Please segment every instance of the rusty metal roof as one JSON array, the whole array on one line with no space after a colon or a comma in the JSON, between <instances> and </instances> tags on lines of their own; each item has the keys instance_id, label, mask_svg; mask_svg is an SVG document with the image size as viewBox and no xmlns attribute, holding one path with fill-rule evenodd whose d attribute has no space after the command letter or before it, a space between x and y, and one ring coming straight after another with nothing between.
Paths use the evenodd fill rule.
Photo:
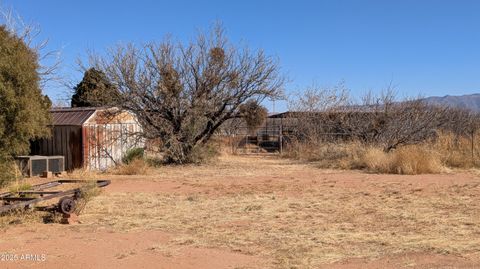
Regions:
<instances>
[{"instance_id":1,"label":"rusty metal roof","mask_svg":"<svg viewBox=\"0 0 480 269\"><path fill-rule=\"evenodd\" d=\"M95 113L99 108L91 107L86 108L54 108L50 110L52 117L52 125L68 125L81 126L89 119L91 115Z\"/></svg>"}]
</instances>

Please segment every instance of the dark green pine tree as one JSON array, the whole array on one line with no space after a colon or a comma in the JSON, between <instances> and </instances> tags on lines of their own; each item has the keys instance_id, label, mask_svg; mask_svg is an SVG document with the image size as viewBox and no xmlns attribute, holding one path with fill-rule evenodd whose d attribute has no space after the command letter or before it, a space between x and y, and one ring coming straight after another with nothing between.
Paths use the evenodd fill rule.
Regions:
<instances>
[{"instance_id":1,"label":"dark green pine tree","mask_svg":"<svg viewBox=\"0 0 480 269\"><path fill-rule=\"evenodd\" d=\"M82 81L74 88L75 93L73 95L71 101L71 107L94 107L107 106L111 104L115 99L118 95L116 90L113 86L108 80L105 73L94 68L89 68L84 74Z\"/></svg>"}]
</instances>

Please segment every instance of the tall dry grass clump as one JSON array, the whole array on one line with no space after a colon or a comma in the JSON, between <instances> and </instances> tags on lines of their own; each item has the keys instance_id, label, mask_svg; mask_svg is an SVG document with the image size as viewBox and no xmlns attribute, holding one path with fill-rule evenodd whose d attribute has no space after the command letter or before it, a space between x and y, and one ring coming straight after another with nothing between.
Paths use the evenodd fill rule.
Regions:
<instances>
[{"instance_id":1,"label":"tall dry grass clump","mask_svg":"<svg viewBox=\"0 0 480 269\"><path fill-rule=\"evenodd\" d=\"M441 154L443 163L448 167L457 168L467 168L480 167L480 162L478 146L480 145L480 141L479 137L475 136L471 137L456 135L452 133L447 133L443 132L445 133L440 133L434 145L435 150Z\"/></svg>"},{"instance_id":2,"label":"tall dry grass clump","mask_svg":"<svg viewBox=\"0 0 480 269\"><path fill-rule=\"evenodd\" d=\"M82 214L86 206L92 199L100 194L102 190L99 188L95 181L90 181L85 184L85 185L81 187L80 196L76 203L75 213L78 215Z\"/></svg>"},{"instance_id":3,"label":"tall dry grass clump","mask_svg":"<svg viewBox=\"0 0 480 269\"><path fill-rule=\"evenodd\" d=\"M364 169L367 171L375 173L409 174L441 173L444 169L444 159L441 154L429 145L415 145L405 146L391 151L387 153L381 147L370 146L357 142L340 142L336 143L330 142L311 142L309 143L295 143L290 145L283 154L284 157L311 162L322 168L357 169Z\"/></svg>"},{"instance_id":4,"label":"tall dry grass clump","mask_svg":"<svg viewBox=\"0 0 480 269\"><path fill-rule=\"evenodd\" d=\"M412 145L403 147L387 153L378 148L371 147L367 149L361 159L366 169L371 172L380 173L404 174L411 175L416 174L439 173L444 170L442 163L440 154L433 150L429 149L425 146L419 145Z\"/></svg>"},{"instance_id":5,"label":"tall dry grass clump","mask_svg":"<svg viewBox=\"0 0 480 269\"><path fill-rule=\"evenodd\" d=\"M282 154L283 157L295 159L310 162L315 162L320 168L358 169L364 168L362 160L365 150L364 146L357 142L349 142L339 143L315 141L309 141L308 143L294 142L287 146L285 150Z\"/></svg>"},{"instance_id":6,"label":"tall dry grass clump","mask_svg":"<svg viewBox=\"0 0 480 269\"><path fill-rule=\"evenodd\" d=\"M133 160L128 163L121 164L116 167L111 171L113 174L120 175L144 175L148 173L149 167L149 166L143 157L142 159L135 159Z\"/></svg>"}]
</instances>

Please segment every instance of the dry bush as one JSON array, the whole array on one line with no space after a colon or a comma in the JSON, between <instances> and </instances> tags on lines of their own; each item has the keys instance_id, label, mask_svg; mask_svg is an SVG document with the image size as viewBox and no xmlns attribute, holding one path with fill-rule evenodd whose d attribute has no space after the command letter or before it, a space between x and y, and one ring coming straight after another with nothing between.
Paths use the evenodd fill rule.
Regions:
<instances>
[{"instance_id":1,"label":"dry bush","mask_svg":"<svg viewBox=\"0 0 480 269\"><path fill-rule=\"evenodd\" d=\"M99 177L99 173L97 171L93 171L85 168L78 168L80 169L75 169L69 172L68 173L68 178L75 179L96 179Z\"/></svg>"},{"instance_id":2,"label":"dry bush","mask_svg":"<svg viewBox=\"0 0 480 269\"><path fill-rule=\"evenodd\" d=\"M368 171L378 173L406 174L411 175L416 174L435 173L439 173L443 171L443 167L440 154L423 146L417 145L413 145L411 146L406 146L387 153L378 148L368 148L362 158L364 165Z\"/></svg>"},{"instance_id":3,"label":"dry bush","mask_svg":"<svg viewBox=\"0 0 480 269\"><path fill-rule=\"evenodd\" d=\"M95 181L89 181L88 183L81 187L80 197L78 198L76 202L75 212L78 216L82 213L88 202L90 202L93 198L97 196L101 193L101 189L98 186Z\"/></svg>"},{"instance_id":4,"label":"dry bush","mask_svg":"<svg viewBox=\"0 0 480 269\"><path fill-rule=\"evenodd\" d=\"M260 104L255 100L249 100L245 103L239 106L239 113L246 123L248 130L250 134L254 134L260 126L264 123L265 119L268 115L268 111L265 107Z\"/></svg>"},{"instance_id":5,"label":"dry bush","mask_svg":"<svg viewBox=\"0 0 480 269\"><path fill-rule=\"evenodd\" d=\"M294 142L289 145L283 153L283 156L289 158L312 162L316 162L322 168L361 169L359 168L364 168L361 158L365 152L365 147L359 143L355 142L336 143L330 142L311 141L308 143Z\"/></svg>"},{"instance_id":6,"label":"dry bush","mask_svg":"<svg viewBox=\"0 0 480 269\"><path fill-rule=\"evenodd\" d=\"M148 173L149 167L147 163L144 159L135 159L126 164L122 164L116 167L112 170L112 173L118 175L144 175Z\"/></svg>"},{"instance_id":7,"label":"dry bush","mask_svg":"<svg viewBox=\"0 0 480 269\"><path fill-rule=\"evenodd\" d=\"M244 138L240 136L218 136L214 139L217 144L217 145L219 156L224 156L229 155L236 154L241 140Z\"/></svg>"},{"instance_id":8,"label":"dry bush","mask_svg":"<svg viewBox=\"0 0 480 269\"><path fill-rule=\"evenodd\" d=\"M442 158L442 162L447 166L453 168L471 168L480 166L480 162L476 145L480 145L480 141L478 141L478 138L474 138L474 145L472 153L472 138L470 137L458 135L449 132L447 133L440 133L434 145L435 150L441 154Z\"/></svg>"},{"instance_id":9,"label":"dry bush","mask_svg":"<svg viewBox=\"0 0 480 269\"><path fill-rule=\"evenodd\" d=\"M17 179L20 174L17 167L14 162L10 157L0 155L0 188L7 186Z\"/></svg>"},{"instance_id":10,"label":"dry bush","mask_svg":"<svg viewBox=\"0 0 480 269\"><path fill-rule=\"evenodd\" d=\"M358 142L344 142L332 143L322 142L298 143L299 142L289 145L283 155L284 157L317 163L319 167L324 168L357 169L365 169L370 172L378 173L409 174L438 173L443 171L443 159L441 154L425 145L417 145L405 146L387 153L380 147L367 146Z\"/></svg>"},{"instance_id":11,"label":"dry bush","mask_svg":"<svg viewBox=\"0 0 480 269\"><path fill-rule=\"evenodd\" d=\"M216 141L215 141L208 142L210 143L195 146L193 150L192 151L190 158L191 163L198 164L203 164L208 163L214 160L218 157L220 150L220 143Z\"/></svg>"},{"instance_id":12,"label":"dry bush","mask_svg":"<svg viewBox=\"0 0 480 269\"><path fill-rule=\"evenodd\" d=\"M44 218L49 213L32 210L16 210L0 215L0 230L4 230L15 225L26 224L34 224L42 222L42 218Z\"/></svg>"},{"instance_id":13,"label":"dry bush","mask_svg":"<svg viewBox=\"0 0 480 269\"><path fill-rule=\"evenodd\" d=\"M23 181L21 182L16 182L16 183L9 186L9 192L14 192L25 191L31 189L32 185L30 183Z\"/></svg>"}]
</instances>

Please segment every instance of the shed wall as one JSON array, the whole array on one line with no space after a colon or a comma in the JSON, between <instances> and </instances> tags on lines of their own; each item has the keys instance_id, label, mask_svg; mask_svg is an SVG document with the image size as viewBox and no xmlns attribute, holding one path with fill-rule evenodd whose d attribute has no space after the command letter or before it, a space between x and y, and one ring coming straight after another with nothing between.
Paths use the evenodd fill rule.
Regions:
<instances>
[{"instance_id":1,"label":"shed wall","mask_svg":"<svg viewBox=\"0 0 480 269\"><path fill-rule=\"evenodd\" d=\"M140 126L135 123L122 123L96 124L90 123L84 125L83 128L84 149L83 151L84 167L93 170L105 170L108 168L120 163L128 149L136 147L143 147L144 143L137 135L141 130Z\"/></svg>"},{"instance_id":2,"label":"shed wall","mask_svg":"<svg viewBox=\"0 0 480 269\"><path fill-rule=\"evenodd\" d=\"M81 126L54 126L52 129L52 135L50 138L37 140L32 142L31 151L31 155L36 155L53 156L60 155L65 157L65 170L71 170L82 167L83 163L82 152L82 130Z\"/></svg>"}]
</instances>

